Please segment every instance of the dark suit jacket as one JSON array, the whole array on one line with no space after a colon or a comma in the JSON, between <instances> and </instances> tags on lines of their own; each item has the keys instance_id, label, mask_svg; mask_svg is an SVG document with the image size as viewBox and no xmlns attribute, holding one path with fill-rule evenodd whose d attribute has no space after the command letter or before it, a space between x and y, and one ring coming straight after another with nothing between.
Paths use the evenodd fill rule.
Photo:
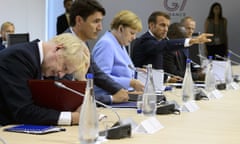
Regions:
<instances>
[{"instance_id":1,"label":"dark suit jacket","mask_svg":"<svg viewBox=\"0 0 240 144\"><path fill-rule=\"evenodd\" d=\"M182 77L184 77L186 68L186 59L187 59L185 51L184 50L186 49L180 49L182 50L172 51L166 52L164 55L164 62L163 67L164 65L164 71L165 71L172 74ZM194 71L194 69L192 66L192 76L193 80L199 80L199 75L197 71Z\"/></svg>"},{"instance_id":2,"label":"dark suit jacket","mask_svg":"<svg viewBox=\"0 0 240 144\"><path fill-rule=\"evenodd\" d=\"M184 48L184 45L185 39L164 40L159 41L148 32L146 32L140 37L135 40L133 47L132 54L132 58L133 62L136 67L143 67L143 66L148 64L152 64L153 68L158 69L163 69L163 54L167 51L172 51L178 49Z\"/></svg>"},{"instance_id":3,"label":"dark suit jacket","mask_svg":"<svg viewBox=\"0 0 240 144\"><path fill-rule=\"evenodd\" d=\"M114 94L124 87L120 85L120 84L116 82L110 77L102 71L92 59L92 56L91 58L91 64L89 69L88 72L90 72L94 74L94 84L99 87L103 89L111 94ZM103 96L98 95L96 94L95 96L97 100L101 101L108 104L109 103L111 103L111 97L109 95ZM69 27L65 32L70 33L71 33L71 31Z\"/></svg>"},{"instance_id":4,"label":"dark suit jacket","mask_svg":"<svg viewBox=\"0 0 240 144\"><path fill-rule=\"evenodd\" d=\"M24 43L11 46L7 49L0 52L0 125L12 124L14 123L37 124L48 124L56 125L60 114L60 112L50 109L40 107L34 104L30 90L28 86L28 79L41 79L41 74L40 59L37 41L29 43Z\"/></svg>"},{"instance_id":5,"label":"dark suit jacket","mask_svg":"<svg viewBox=\"0 0 240 144\"><path fill-rule=\"evenodd\" d=\"M184 77L186 66L186 57L183 51L182 50L178 50L176 51L172 51L165 53L164 58L164 70L169 73L183 77ZM178 52L178 54L175 53Z\"/></svg>"},{"instance_id":6,"label":"dark suit jacket","mask_svg":"<svg viewBox=\"0 0 240 144\"><path fill-rule=\"evenodd\" d=\"M5 47L2 43L2 37L0 37L0 51L4 49Z\"/></svg>"},{"instance_id":7,"label":"dark suit jacket","mask_svg":"<svg viewBox=\"0 0 240 144\"><path fill-rule=\"evenodd\" d=\"M63 14L59 16L58 15L57 22L57 35L63 33L66 29L70 28L69 27L65 13Z\"/></svg>"}]
</instances>

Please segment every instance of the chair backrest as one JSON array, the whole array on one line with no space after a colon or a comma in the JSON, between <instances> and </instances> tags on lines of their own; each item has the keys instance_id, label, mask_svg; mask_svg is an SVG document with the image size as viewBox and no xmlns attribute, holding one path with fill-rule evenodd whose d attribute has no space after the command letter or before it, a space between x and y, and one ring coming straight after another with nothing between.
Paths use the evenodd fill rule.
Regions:
<instances>
[{"instance_id":1,"label":"chair backrest","mask_svg":"<svg viewBox=\"0 0 240 144\"><path fill-rule=\"evenodd\" d=\"M7 44L9 46L16 44L25 42L29 42L29 33L16 33L14 34L8 34L7 38L8 36L7 41L8 41Z\"/></svg>"}]
</instances>

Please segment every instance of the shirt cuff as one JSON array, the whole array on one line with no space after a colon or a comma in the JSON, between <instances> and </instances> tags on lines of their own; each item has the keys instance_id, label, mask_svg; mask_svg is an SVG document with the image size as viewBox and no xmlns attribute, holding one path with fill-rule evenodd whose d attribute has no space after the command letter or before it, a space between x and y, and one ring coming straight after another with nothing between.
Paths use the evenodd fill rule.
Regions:
<instances>
[{"instance_id":1,"label":"shirt cuff","mask_svg":"<svg viewBox=\"0 0 240 144\"><path fill-rule=\"evenodd\" d=\"M59 125L71 125L71 112L61 112L59 117L58 124Z\"/></svg>"},{"instance_id":2,"label":"shirt cuff","mask_svg":"<svg viewBox=\"0 0 240 144\"><path fill-rule=\"evenodd\" d=\"M189 42L190 42L190 38L186 38L184 43L184 47L190 47L191 46Z\"/></svg>"},{"instance_id":3,"label":"shirt cuff","mask_svg":"<svg viewBox=\"0 0 240 144\"><path fill-rule=\"evenodd\" d=\"M111 94L110 97L111 105L113 102L113 96Z\"/></svg>"}]
</instances>

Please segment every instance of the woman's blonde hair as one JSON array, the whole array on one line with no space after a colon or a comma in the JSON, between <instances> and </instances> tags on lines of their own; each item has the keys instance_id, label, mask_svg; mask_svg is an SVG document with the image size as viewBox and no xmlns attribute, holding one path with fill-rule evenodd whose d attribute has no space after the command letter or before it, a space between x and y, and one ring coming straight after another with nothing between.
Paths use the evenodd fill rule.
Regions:
<instances>
[{"instance_id":1,"label":"woman's blonde hair","mask_svg":"<svg viewBox=\"0 0 240 144\"><path fill-rule=\"evenodd\" d=\"M76 71L74 73L74 78L81 80L85 78L85 75L89 67L90 63L90 55L89 50L86 44L81 40L77 37L72 34L68 33L63 33L51 39L51 41L57 44L62 44L64 48L63 47L63 51L62 55L64 59L64 61L68 61L66 62L71 63L76 67Z\"/></svg>"},{"instance_id":2,"label":"woman's blonde hair","mask_svg":"<svg viewBox=\"0 0 240 144\"><path fill-rule=\"evenodd\" d=\"M112 21L110 26L112 30L113 29L117 29L122 25L124 27L129 27L138 31L139 33L142 29L142 23L139 17L134 13L128 10L124 10L120 11L120 12L116 14Z\"/></svg>"}]
</instances>

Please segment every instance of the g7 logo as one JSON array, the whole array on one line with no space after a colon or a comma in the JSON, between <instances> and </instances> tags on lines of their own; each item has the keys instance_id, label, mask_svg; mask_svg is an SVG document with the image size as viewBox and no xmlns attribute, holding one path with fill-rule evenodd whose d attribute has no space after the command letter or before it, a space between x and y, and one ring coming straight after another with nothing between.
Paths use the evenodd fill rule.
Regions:
<instances>
[{"instance_id":1,"label":"g7 logo","mask_svg":"<svg viewBox=\"0 0 240 144\"><path fill-rule=\"evenodd\" d=\"M167 10L171 12L179 10L179 11L183 11L185 7L187 0L164 0L164 6Z\"/></svg>"}]
</instances>

